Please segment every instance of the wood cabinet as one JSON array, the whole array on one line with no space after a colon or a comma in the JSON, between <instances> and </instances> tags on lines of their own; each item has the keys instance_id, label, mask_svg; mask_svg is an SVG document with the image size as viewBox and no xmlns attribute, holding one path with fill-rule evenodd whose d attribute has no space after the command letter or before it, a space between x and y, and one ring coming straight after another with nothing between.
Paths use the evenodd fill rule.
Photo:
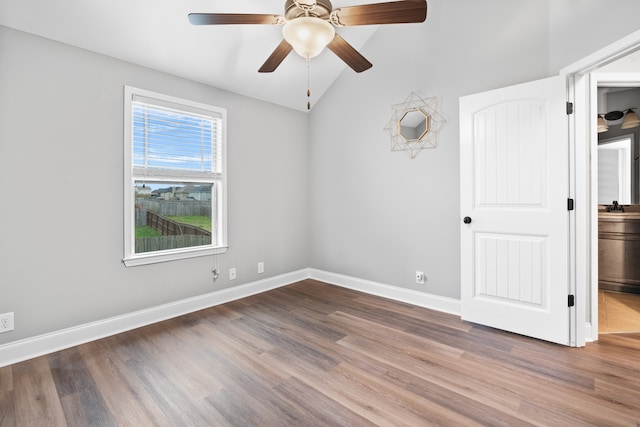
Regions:
<instances>
[{"instance_id":1,"label":"wood cabinet","mask_svg":"<svg viewBox=\"0 0 640 427\"><path fill-rule=\"evenodd\" d=\"M599 288L609 290L625 292L640 293L640 212L611 213L599 212L599 227L598 231L599 245Z\"/></svg>"}]
</instances>

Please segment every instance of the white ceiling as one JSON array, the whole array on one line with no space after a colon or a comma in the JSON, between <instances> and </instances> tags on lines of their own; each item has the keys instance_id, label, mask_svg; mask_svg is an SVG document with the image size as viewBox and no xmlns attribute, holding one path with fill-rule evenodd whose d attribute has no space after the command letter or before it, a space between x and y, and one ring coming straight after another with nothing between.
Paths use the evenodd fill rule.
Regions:
<instances>
[{"instance_id":1,"label":"white ceiling","mask_svg":"<svg viewBox=\"0 0 640 427\"><path fill-rule=\"evenodd\" d=\"M266 25L193 26L188 22L187 13L256 13L283 14L285 0L35 0L0 0L0 24L37 35L231 91L306 112L307 63L292 51L275 72L262 74L257 71L281 40L281 27ZM342 71L354 72L330 51L326 50L312 61L310 67L312 100L317 102ZM360 26L336 29L338 33L357 49L361 48L376 30L378 26ZM334 8L366 3L376 3L382 0L334 0ZM376 58L367 58L375 65Z\"/></svg>"}]
</instances>

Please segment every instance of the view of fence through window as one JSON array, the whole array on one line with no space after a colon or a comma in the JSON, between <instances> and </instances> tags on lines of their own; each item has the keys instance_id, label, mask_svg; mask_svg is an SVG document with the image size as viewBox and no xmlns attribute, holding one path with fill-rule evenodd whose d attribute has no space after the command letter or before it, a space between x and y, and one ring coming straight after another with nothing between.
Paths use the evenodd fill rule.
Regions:
<instances>
[{"instance_id":1,"label":"view of fence through window","mask_svg":"<svg viewBox=\"0 0 640 427\"><path fill-rule=\"evenodd\" d=\"M142 253L207 245L212 243L212 203L213 185L209 183L147 182L135 180L135 253Z\"/></svg>"}]
</instances>

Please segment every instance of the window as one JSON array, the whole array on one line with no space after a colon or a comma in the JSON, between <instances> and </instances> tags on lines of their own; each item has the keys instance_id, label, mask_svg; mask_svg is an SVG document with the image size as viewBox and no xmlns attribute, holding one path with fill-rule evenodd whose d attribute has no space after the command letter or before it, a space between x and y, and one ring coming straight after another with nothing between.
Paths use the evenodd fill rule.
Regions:
<instances>
[{"instance_id":1,"label":"window","mask_svg":"<svg viewBox=\"0 0 640 427\"><path fill-rule=\"evenodd\" d=\"M138 265L220 253L226 251L226 110L211 106L125 86L125 177L124 181L125 209L124 233L125 243L123 263L128 266Z\"/></svg>"}]
</instances>

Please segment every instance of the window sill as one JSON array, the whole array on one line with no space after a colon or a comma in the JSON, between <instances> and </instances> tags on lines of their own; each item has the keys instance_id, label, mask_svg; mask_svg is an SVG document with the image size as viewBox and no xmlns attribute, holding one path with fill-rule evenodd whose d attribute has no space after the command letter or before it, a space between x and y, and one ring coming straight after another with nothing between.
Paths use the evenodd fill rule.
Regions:
<instances>
[{"instance_id":1,"label":"window sill","mask_svg":"<svg viewBox=\"0 0 640 427\"><path fill-rule=\"evenodd\" d=\"M222 247L207 248L173 251L166 251L149 254L144 254L133 256L123 258L122 262L126 267L130 267L150 264L168 262L183 259L188 259L197 257L213 255L225 253L229 247L226 246L220 246Z\"/></svg>"}]
</instances>

